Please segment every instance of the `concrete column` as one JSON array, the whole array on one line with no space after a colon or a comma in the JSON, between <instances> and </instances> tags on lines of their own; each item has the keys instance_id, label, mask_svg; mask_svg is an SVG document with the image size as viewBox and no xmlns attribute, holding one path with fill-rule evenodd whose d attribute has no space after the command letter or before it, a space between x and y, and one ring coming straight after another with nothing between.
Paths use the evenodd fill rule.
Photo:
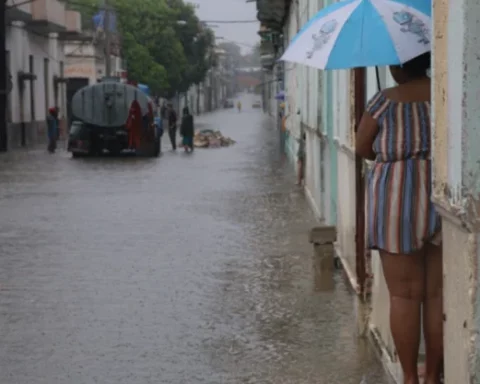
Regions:
<instances>
[{"instance_id":1,"label":"concrete column","mask_svg":"<svg viewBox=\"0 0 480 384\"><path fill-rule=\"evenodd\" d=\"M445 366L445 382L450 384L463 383L480 383L480 293L478 289L478 278L480 262L480 227L479 223L480 203L480 106L479 102L480 78L480 37L477 32L480 21L480 2L476 0L435 0L433 6L434 28L431 35L433 39L433 109L433 149L434 170L432 199L443 218L444 314Z\"/></svg>"},{"instance_id":2,"label":"concrete column","mask_svg":"<svg viewBox=\"0 0 480 384\"><path fill-rule=\"evenodd\" d=\"M26 35L27 33L24 28L25 24L20 21L13 21L11 27L9 36L11 40L9 44L10 50L10 69L12 77L13 85L12 93L10 95L12 102L12 123L19 123L23 120L21 114L25 115L25 90L21 95L18 85L18 72L26 70L28 44ZM17 138L12 138L10 135L10 138L17 142Z\"/></svg>"},{"instance_id":3,"label":"concrete column","mask_svg":"<svg viewBox=\"0 0 480 384\"><path fill-rule=\"evenodd\" d=\"M47 108L56 104L55 95L56 97L54 86L53 79L55 75L59 76L59 48L58 33L49 33L48 38L48 50L50 62L49 63L49 76L48 83L50 99L47 104ZM60 105L61 86L58 90L58 104Z\"/></svg>"}]
</instances>

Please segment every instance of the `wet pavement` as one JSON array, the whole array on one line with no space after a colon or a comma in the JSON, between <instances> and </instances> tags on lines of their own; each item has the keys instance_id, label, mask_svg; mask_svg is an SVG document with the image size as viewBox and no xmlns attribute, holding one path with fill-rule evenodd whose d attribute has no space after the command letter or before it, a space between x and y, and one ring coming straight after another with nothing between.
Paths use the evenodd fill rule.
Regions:
<instances>
[{"instance_id":1,"label":"wet pavement","mask_svg":"<svg viewBox=\"0 0 480 384\"><path fill-rule=\"evenodd\" d=\"M197 150L191 155L170 152L165 139L165 151L160 159L112 158L74 160L64 151L49 156L44 149L20 151L0 155L0 377L1 384L201 384L259 383L324 384L358 384L366 374L368 384L389 383L383 369L367 341L356 336L354 300L340 271L336 273L334 291L320 290L312 264L312 249L306 234L315 223L302 193L295 187L292 168L278 151L277 134L271 121L260 110L250 109L252 99L245 96L243 113L228 109L198 118L199 126L218 129L238 142L230 148Z\"/></svg>"}]
</instances>

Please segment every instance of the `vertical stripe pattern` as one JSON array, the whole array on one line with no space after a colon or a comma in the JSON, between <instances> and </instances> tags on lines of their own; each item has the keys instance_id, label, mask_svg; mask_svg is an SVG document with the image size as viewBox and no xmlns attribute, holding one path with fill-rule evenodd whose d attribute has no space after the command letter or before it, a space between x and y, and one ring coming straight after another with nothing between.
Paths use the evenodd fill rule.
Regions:
<instances>
[{"instance_id":1,"label":"vertical stripe pattern","mask_svg":"<svg viewBox=\"0 0 480 384\"><path fill-rule=\"evenodd\" d=\"M367 198L366 202L367 214L367 229L368 247L372 249L381 249L391 253L409 254L419 249L440 229L440 219L430 199L431 191L431 165L430 154L431 144L430 121L430 102L399 102L388 99L381 91L372 98L367 107L367 112L377 121L379 132L373 144L373 148L376 155L376 161L368 177Z\"/></svg>"}]
</instances>

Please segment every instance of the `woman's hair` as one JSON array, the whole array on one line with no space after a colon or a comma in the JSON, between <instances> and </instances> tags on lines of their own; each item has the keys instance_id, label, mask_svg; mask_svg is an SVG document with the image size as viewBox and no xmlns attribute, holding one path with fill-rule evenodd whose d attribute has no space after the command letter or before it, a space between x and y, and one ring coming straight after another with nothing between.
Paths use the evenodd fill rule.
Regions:
<instances>
[{"instance_id":1,"label":"woman's hair","mask_svg":"<svg viewBox=\"0 0 480 384\"><path fill-rule=\"evenodd\" d=\"M188 115L189 113L189 108L188 107L184 107L183 109L183 113L184 115Z\"/></svg>"},{"instance_id":2,"label":"woman's hair","mask_svg":"<svg viewBox=\"0 0 480 384\"><path fill-rule=\"evenodd\" d=\"M416 57L405 63L401 67L404 72L411 77L421 77L425 76L430 68L431 64L431 52L428 52Z\"/></svg>"}]
</instances>

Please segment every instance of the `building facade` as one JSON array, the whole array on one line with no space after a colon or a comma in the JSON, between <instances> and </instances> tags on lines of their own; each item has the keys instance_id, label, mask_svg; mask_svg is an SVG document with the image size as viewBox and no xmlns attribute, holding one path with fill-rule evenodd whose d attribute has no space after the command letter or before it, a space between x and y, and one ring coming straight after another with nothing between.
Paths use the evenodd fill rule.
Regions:
<instances>
[{"instance_id":1,"label":"building facade","mask_svg":"<svg viewBox=\"0 0 480 384\"><path fill-rule=\"evenodd\" d=\"M480 251L478 216L480 184L477 175L480 171L480 152L475 145L480 137L478 125L480 111L478 96L480 68L476 54L480 47L480 39L475 32L480 19L480 3L470 0L434 0L433 5L433 35L432 102L434 153L433 200L443 218L445 345L445 383L480 383L480 294L478 288ZM368 332L382 352L382 361L398 383L402 382L401 371L390 330L389 313L389 297L378 252L365 250L365 223L368 218L363 207L365 196L365 178L371 164L355 156L355 130L368 100L380 89L396 85L387 68L329 71L319 71L296 64L284 63L283 71L287 122L286 154L294 161L297 148L297 140L304 131L307 137L306 194L316 215L321 223L337 226L336 252L353 287L368 308ZM284 49L302 26L320 9L330 4L332 0L257 0L258 16L261 23L262 47L265 51L264 76L277 84L279 64L271 65L281 56L282 49L272 48L270 39L265 39L266 31L282 36ZM271 115L278 102L274 100L279 85L269 85L263 89L266 109ZM421 344L421 355L425 352Z\"/></svg>"},{"instance_id":2,"label":"building facade","mask_svg":"<svg viewBox=\"0 0 480 384\"><path fill-rule=\"evenodd\" d=\"M480 383L480 303L479 278L480 255L479 198L480 149L477 145L480 139L480 106L478 102L478 94L480 87L480 70L478 54L480 50L480 39L477 32L480 21L480 2L473 0L435 0L433 7L433 78L433 127L434 155L433 200L442 217L444 288L445 383Z\"/></svg>"},{"instance_id":3,"label":"building facade","mask_svg":"<svg viewBox=\"0 0 480 384\"><path fill-rule=\"evenodd\" d=\"M101 81L106 75L106 67L105 42L103 32L85 31L81 35L75 36L71 36L69 41L65 42L64 46L65 62L64 75L67 81L66 86L66 105L67 121L71 123L71 102L74 95L78 90L85 86L91 85ZM127 76L126 65L120 54L120 49L115 49L110 56L111 70L111 76L120 78L122 82L127 82Z\"/></svg>"},{"instance_id":4,"label":"building facade","mask_svg":"<svg viewBox=\"0 0 480 384\"><path fill-rule=\"evenodd\" d=\"M13 1L9 0L6 6L11 6L6 13L7 24L6 33L7 63L12 79L13 88L9 95L7 117L9 123L7 128L9 148L23 147L46 142L45 123L48 108L55 106L59 108L61 118L60 133L65 134L66 90L64 73L65 67L64 45L69 36L80 32L81 22L78 12L67 10L64 3L57 0L40 0L33 2L23 2L19 5L15 5Z\"/></svg>"}]
</instances>

